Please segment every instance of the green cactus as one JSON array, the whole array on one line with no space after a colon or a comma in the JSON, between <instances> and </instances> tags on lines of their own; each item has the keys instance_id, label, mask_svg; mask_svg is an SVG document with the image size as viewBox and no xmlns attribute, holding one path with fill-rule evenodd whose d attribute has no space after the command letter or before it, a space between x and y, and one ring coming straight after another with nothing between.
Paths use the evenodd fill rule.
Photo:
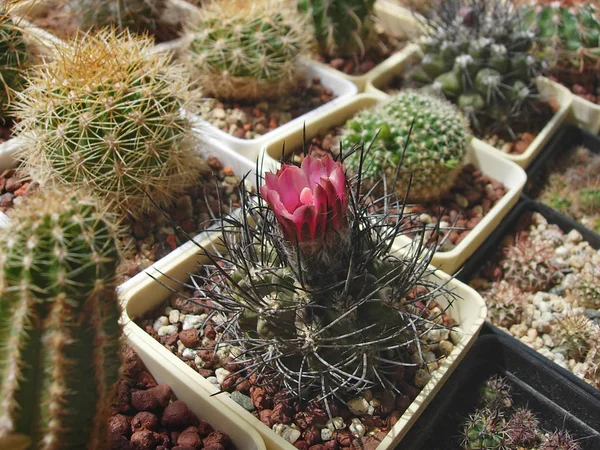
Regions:
<instances>
[{"instance_id":1,"label":"green cactus","mask_svg":"<svg viewBox=\"0 0 600 450\"><path fill-rule=\"evenodd\" d=\"M78 45L63 51L41 71L35 71L28 77L29 85L16 108L16 115L20 120L17 126L17 133L28 140L20 156L27 168L43 184L62 184L87 190L107 202L116 210L136 215L148 209L151 205L148 195L160 205L165 205L196 180L200 161L196 151L198 143L188 118L182 114L182 109L194 109L194 94L190 92L188 75L182 66L170 64L168 55L148 53L154 43L150 39L134 38L127 31L120 35L113 31L106 31L94 36L90 35Z\"/></svg>"},{"instance_id":2,"label":"green cactus","mask_svg":"<svg viewBox=\"0 0 600 450\"><path fill-rule=\"evenodd\" d=\"M398 194L404 197L408 184L409 178L412 174L409 196L409 201L424 202L437 199L452 188L461 170L468 146L470 132L467 122L457 109L447 101L429 94L412 91L402 91L384 103L361 112L347 122L342 132L341 142L347 149L358 142L370 142L377 136L371 155L363 173L366 184L370 186L377 182L383 171L386 175L388 189L393 185L398 170L399 177L395 187ZM356 171L361 161L356 153L345 160L348 169Z\"/></svg>"},{"instance_id":3,"label":"green cactus","mask_svg":"<svg viewBox=\"0 0 600 450\"><path fill-rule=\"evenodd\" d=\"M493 285L485 294L488 306L488 316L490 321L494 324L509 329L513 324L521 323L523 311L524 298L526 294L518 287L509 283L504 280L500 280Z\"/></svg>"},{"instance_id":4,"label":"green cactus","mask_svg":"<svg viewBox=\"0 0 600 450\"><path fill-rule=\"evenodd\" d=\"M556 347L564 347L567 358L574 359L579 362L583 362L588 352L595 342L591 339L595 336L596 327L593 322L581 313L571 313L557 319L552 331L552 335L555 340Z\"/></svg>"},{"instance_id":5,"label":"green cactus","mask_svg":"<svg viewBox=\"0 0 600 450\"><path fill-rule=\"evenodd\" d=\"M11 16L9 11L0 6L0 121L9 118L10 114L9 110L15 93L21 90L24 85L24 72L27 68L31 58L27 49L22 31L18 25Z\"/></svg>"},{"instance_id":6,"label":"green cactus","mask_svg":"<svg viewBox=\"0 0 600 450\"><path fill-rule=\"evenodd\" d=\"M0 448L65 449L105 449L105 435L113 388L118 380L120 365L121 330L119 325L120 309L115 292L116 274L119 258L116 235L108 213L98 208L93 200L67 192L49 191L45 194L30 198L27 203L13 210L9 227L0 229L0 346L3 350L0 356Z\"/></svg>"},{"instance_id":7,"label":"green cactus","mask_svg":"<svg viewBox=\"0 0 600 450\"><path fill-rule=\"evenodd\" d=\"M353 57L359 61L368 52L373 45L376 37L375 28L374 0L298 0L298 6L299 10L312 16L317 40L322 54L331 57Z\"/></svg>"},{"instance_id":8,"label":"green cactus","mask_svg":"<svg viewBox=\"0 0 600 450\"><path fill-rule=\"evenodd\" d=\"M157 30L157 21L161 16L165 8L166 0L68 0L68 5L72 14L76 16L79 24L84 30L98 30L110 26L114 26L120 31L127 29L136 33L143 33L147 32L154 34Z\"/></svg>"},{"instance_id":9,"label":"green cactus","mask_svg":"<svg viewBox=\"0 0 600 450\"><path fill-rule=\"evenodd\" d=\"M462 447L466 450L502 450L506 449L505 442L507 437L505 420L501 417L485 409L482 409L470 415L467 421L464 423L462 432L463 436L462 443Z\"/></svg>"},{"instance_id":10,"label":"green cactus","mask_svg":"<svg viewBox=\"0 0 600 450\"><path fill-rule=\"evenodd\" d=\"M499 376L492 376L479 388L478 397L479 403L487 410L497 415L501 415L506 410L512 406L512 398L511 394L512 389L505 379Z\"/></svg>"},{"instance_id":11,"label":"green cactus","mask_svg":"<svg viewBox=\"0 0 600 450\"><path fill-rule=\"evenodd\" d=\"M430 19L421 43L425 55L421 64L408 72L408 80L418 86L426 85L441 92L461 108L476 131L508 132L514 136L512 126L528 119L530 114L535 111L539 97L535 82L540 64L532 55L535 38L534 33L523 31L519 16L511 2L500 0L438 0L432 6Z\"/></svg>"},{"instance_id":12,"label":"green cactus","mask_svg":"<svg viewBox=\"0 0 600 450\"><path fill-rule=\"evenodd\" d=\"M573 77L572 81L577 82L595 76L600 66L600 14L597 6L591 3L567 4L561 5L559 1L548 4L534 4L524 8L524 23L535 31L539 38L541 49L550 66L551 72L565 70Z\"/></svg>"},{"instance_id":13,"label":"green cactus","mask_svg":"<svg viewBox=\"0 0 600 450\"><path fill-rule=\"evenodd\" d=\"M258 2L236 1L214 3L206 9L200 22L195 24L192 41L187 55L196 71L196 77L204 93L220 98L246 100L277 97L293 88L298 81L300 64L299 57L309 52L310 34L306 28L304 18L294 9L281 0L262 0Z\"/></svg>"}]
</instances>

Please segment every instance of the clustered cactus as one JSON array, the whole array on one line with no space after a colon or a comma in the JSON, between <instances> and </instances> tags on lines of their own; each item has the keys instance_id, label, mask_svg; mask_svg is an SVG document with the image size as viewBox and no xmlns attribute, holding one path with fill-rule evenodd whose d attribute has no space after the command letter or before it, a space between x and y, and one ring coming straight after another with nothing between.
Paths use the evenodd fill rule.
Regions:
<instances>
[{"instance_id":1,"label":"clustered cactus","mask_svg":"<svg viewBox=\"0 0 600 450\"><path fill-rule=\"evenodd\" d=\"M441 92L460 107L477 131L508 132L514 137L513 126L529 118L531 113L536 111L539 98L535 81L540 66L532 54L535 38L533 32L523 31L519 13L511 2L500 0L438 0L432 7L426 23L427 27L421 42L424 54L422 63L410 71L407 76L417 86L425 85Z\"/></svg>"},{"instance_id":2,"label":"clustered cactus","mask_svg":"<svg viewBox=\"0 0 600 450\"><path fill-rule=\"evenodd\" d=\"M190 92L188 74L181 65L169 64L169 55L147 53L154 43L148 38L134 38L127 32L104 31L96 35L90 35L76 46L64 50L50 63L29 75L27 88L22 94L15 111L19 121L16 134L28 140L20 155L26 167L40 183L50 185L66 185L87 190L105 201L118 211L137 215L150 207L150 197L159 205L164 205L196 180L200 161L196 151L197 139L192 131L190 121L181 110L194 107L194 95Z\"/></svg>"},{"instance_id":3,"label":"clustered cactus","mask_svg":"<svg viewBox=\"0 0 600 450\"><path fill-rule=\"evenodd\" d=\"M23 33L17 22L12 17L9 11L4 4L0 4L0 121L7 119L11 114L9 109L16 93L24 87L24 73L28 66L31 60L24 38Z\"/></svg>"},{"instance_id":4,"label":"clustered cactus","mask_svg":"<svg viewBox=\"0 0 600 450\"><path fill-rule=\"evenodd\" d=\"M201 274L193 277L193 282L209 296L215 310L227 317L224 327L227 331L217 346L234 344L240 346L250 372L258 375L260 382L281 382L289 394L309 402L318 398L328 402L338 399L344 401L366 390L394 386L389 374L404 366L423 367L422 344L433 330L447 330L442 315L455 296L429 276L432 272L428 267L432 252L422 247L417 256L394 256L388 253L392 241L402 230L401 212L397 216L390 213L372 216L369 199L345 177L340 161L335 161L328 155L320 159L307 155L301 166L285 165L276 173L268 173L259 200L252 202L247 197L241 208L246 212L240 222L231 219L223 228L223 241L228 252L222 257L205 248L213 264L206 266Z\"/></svg>"},{"instance_id":5,"label":"clustered cactus","mask_svg":"<svg viewBox=\"0 0 600 450\"><path fill-rule=\"evenodd\" d=\"M79 193L68 193L55 190L33 198L25 204L13 210L8 228L0 228L0 371L0 447L4 449L105 449L105 435L113 389L119 377L121 347L120 310L115 290L116 269L120 261L115 232L109 215L96 205L95 201Z\"/></svg>"},{"instance_id":6,"label":"clustered cactus","mask_svg":"<svg viewBox=\"0 0 600 450\"><path fill-rule=\"evenodd\" d=\"M305 25L305 19L292 7L281 0L263 0L256 2L236 0L225 2L214 2L207 6L200 22L194 24L193 37L187 54L196 72L197 81L204 93L222 99L232 99L247 100L277 97L287 91L293 90L301 71L299 58L308 52L311 37Z\"/></svg>"},{"instance_id":7,"label":"clustered cactus","mask_svg":"<svg viewBox=\"0 0 600 450\"><path fill-rule=\"evenodd\" d=\"M298 7L301 11L311 15L314 22L315 34L321 53L326 56L333 57L352 57L358 60L362 59L374 44L376 37L375 27L374 0L298 0Z\"/></svg>"},{"instance_id":8,"label":"clustered cactus","mask_svg":"<svg viewBox=\"0 0 600 450\"><path fill-rule=\"evenodd\" d=\"M521 323L525 301L525 293L519 288L503 280L494 283L489 290L485 291L485 298L489 298L488 307L488 319L495 325L509 329L513 325Z\"/></svg>"},{"instance_id":9,"label":"clustered cactus","mask_svg":"<svg viewBox=\"0 0 600 450\"><path fill-rule=\"evenodd\" d=\"M98 30L110 26L116 27L119 31L123 31L127 29L133 32L142 34L146 32L153 33L157 32L157 23L165 8L166 0L67 0L72 14L76 17L81 28L85 30Z\"/></svg>"},{"instance_id":10,"label":"clustered cactus","mask_svg":"<svg viewBox=\"0 0 600 450\"><path fill-rule=\"evenodd\" d=\"M408 196L410 201L423 202L438 199L452 188L463 166L470 138L470 131L467 122L457 108L444 99L425 93L408 90L401 92L382 104L361 112L346 123L342 132L341 143L347 148L359 142L371 142L375 139L369 160L364 162L363 178L366 186L379 185L379 190L393 189L401 196L405 195L410 179L410 189ZM354 172L358 171L361 161L360 154L356 153L346 159L347 166ZM385 174L385 180L381 181L381 173Z\"/></svg>"},{"instance_id":11,"label":"clustered cactus","mask_svg":"<svg viewBox=\"0 0 600 450\"><path fill-rule=\"evenodd\" d=\"M551 73L560 79L576 83L584 82L590 78L595 79L600 68L600 13L597 6L589 2L562 2L557 1L547 4L540 4L534 3L524 9L524 22L532 28L538 36L540 49L549 64Z\"/></svg>"},{"instance_id":12,"label":"clustered cactus","mask_svg":"<svg viewBox=\"0 0 600 450\"><path fill-rule=\"evenodd\" d=\"M541 430L539 421L533 412L527 409L515 407L512 400L511 388L504 379L498 376L492 376L481 388L479 394L479 409L469 416L463 426L462 447L466 450L503 450L507 449L536 450L579 450L580 447L567 431L558 431L551 433L545 433Z\"/></svg>"}]
</instances>

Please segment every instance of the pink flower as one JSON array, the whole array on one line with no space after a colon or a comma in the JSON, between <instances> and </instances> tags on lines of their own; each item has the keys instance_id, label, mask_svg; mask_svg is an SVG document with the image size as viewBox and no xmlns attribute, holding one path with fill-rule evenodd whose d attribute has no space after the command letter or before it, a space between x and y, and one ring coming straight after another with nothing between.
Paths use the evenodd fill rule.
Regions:
<instances>
[{"instance_id":1,"label":"pink flower","mask_svg":"<svg viewBox=\"0 0 600 450\"><path fill-rule=\"evenodd\" d=\"M348 202L348 196L345 176L341 163L335 161L328 155L322 158L314 158L309 155L303 161L300 168L292 165L285 165L275 173L267 173L265 177L265 183L260 190L262 197L269 205L283 229L286 238L293 243L313 243L317 241L327 241L331 233L347 229L347 221L346 210Z\"/></svg>"}]
</instances>

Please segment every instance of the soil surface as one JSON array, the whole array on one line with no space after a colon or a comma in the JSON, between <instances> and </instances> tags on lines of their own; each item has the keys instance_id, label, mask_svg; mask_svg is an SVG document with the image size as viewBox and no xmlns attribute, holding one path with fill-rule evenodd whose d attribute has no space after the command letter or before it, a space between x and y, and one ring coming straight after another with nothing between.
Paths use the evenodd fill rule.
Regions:
<instances>
[{"instance_id":1,"label":"soil surface","mask_svg":"<svg viewBox=\"0 0 600 450\"><path fill-rule=\"evenodd\" d=\"M124 352L124 367L123 374L117 386L117 390L112 407L112 414L108 421L109 441L108 450L188 450L193 449L216 450L236 450L229 436L224 432L214 430L209 423L198 418L188 407L184 401L175 399L170 387L165 384L158 384L133 349L127 347Z\"/></svg>"},{"instance_id":2,"label":"soil surface","mask_svg":"<svg viewBox=\"0 0 600 450\"><path fill-rule=\"evenodd\" d=\"M12 137L12 132L13 124L11 120L9 119L2 119L0 116L0 143L4 142L8 140Z\"/></svg>"},{"instance_id":3,"label":"soil surface","mask_svg":"<svg viewBox=\"0 0 600 450\"><path fill-rule=\"evenodd\" d=\"M235 101L227 101L211 98L202 103L199 114L202 118L223 131L235 137L242 139L254 139L333 100L335 96L332 90L322 85L320 77L315 77L310 80L300 81L296 92L291 92L285 97L281 97L275 100Z\"/></svg>"}]
</instances>

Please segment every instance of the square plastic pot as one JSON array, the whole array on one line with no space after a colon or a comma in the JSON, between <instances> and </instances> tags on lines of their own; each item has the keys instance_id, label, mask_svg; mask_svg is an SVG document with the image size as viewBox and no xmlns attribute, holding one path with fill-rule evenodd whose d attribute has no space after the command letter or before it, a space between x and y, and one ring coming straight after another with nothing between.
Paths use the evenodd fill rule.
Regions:
<instances>
[{"instance_id":1,"label":"square plastic pot","mask_svg":"<svg viewBox=\"0 0 600 450\"><path fill-rule=\"evenodd\" d=\"M444 450L459 448L460 432L464 421L477 409L477 397L479 389L490 376L504 377L512 388L512 396L514 404L517 408L528 408L537 416L544 431L567 430L577 440L583 450L597 450L600 446L600 400L591 398L569 379L554 371L548 366L547 361L534 352L523 349L524 345L510 337L491 335L482 335L477 340L469 353L422 416L408 433L403 443L409 449Z\"/></svg>"},{"instance_id":2,"label":"square plastic pot","mask_svg":"<svg viewBox=\"0 0 600 450\"><path fill-rule=\"evenodd\" d=\"M600 130L600 105L597 104L583 98L575 94L572 94L572 103L570 113L569 122L575 124L584 130L596 135ZM564 87L559 83L549 80L549 82Z\"/></svg>"},{"instance_id":3,"label":"square plastic pot","mask_svg":"<svg viewBox=\"0 0 600 450\"><path fill-rule=\"evenodd\" d=\"M466 163L472 163L485 174L498 181L502 182L507 188L507 192L490 210L462 241L452 250L444 252L436 252L433 257L432 264L448 273L453 274L493 231L516 203L526 182L525 172L518 165L501 157L497 153L485 147L478 147L471 145L466 158ZM323 114L306 123L306 137L308 143L314 137L327 131L336 126L342 125L361 110L374 106L382 100L379 95L369 94L361 94L353 99L337 106L334 110ZM265 148L265 160L269 161L268 167L273 168L281 158L282 149L285 148L284 159L290 155L292 151L302 145L303 135L303 129L285 135ZM411 239L407 237L399 237L394 244L395 250L410 247Z\"/></svg>"},{"instance_id":4,"label":"square plastic pot","mask_svg":"<svg viewBox=\"0 0 600 450\"><path fill-rule=\"evenodd\" d=\"M458 365L477 337L487 311L483 300L473 289L438 270L436 277L440 283L448 282L447 287L459 297L447 312L456 319L464 334L462 340L434 373L431 379L396 424L378 446L377 450L393 449L435 396L438 391ZM220 390L166 349L137 325L133 321L163 304L172 293L147 275L127 290L121 290L120 295L124 310L123 320L128 326L130 339L139 345L153 350L152 355L155 360L152 364L160 365L185 381L190 388L207 391L211 394L215 394ZM197 247L188 247L175 258L169 257L156 263L149 270L156 279L172 287L178 286L173 280L186 281L198 266L209 260ZM275 433L258 419L230 398L226 392L212 397L216 402L220 402L235 413L231 418L243 427L247 423L258 431L265 441L267 448L273 450L277 449L294 450L294 446ZM200 244L210 251L211 247L218 246L219 235L215 233L204 237Z\"/></svg>"},{"instance_id":5,"label":"square plastic pot","mask_svg":"<svg viewBox=\"0 0 600 450\"><path fill-rule=\"evenodd\" d=\"M156 364L160 357L153 348L149 347L141 340L136 337L136 330L132 328L131 323L125 323L124 328L124 333L127 339L127 344L134 349L157 382L169 385L177 398L184 401L190 410L194 412L198 417L207 422L217 431L222 431L229 435L237 449L244 450L266 450L265 444L259 434L252 428L245 423L235 420L231 411L212 398L208 392L198 386L184 374L174 372L164 365Z\"/></svg>"}]
</instances>

